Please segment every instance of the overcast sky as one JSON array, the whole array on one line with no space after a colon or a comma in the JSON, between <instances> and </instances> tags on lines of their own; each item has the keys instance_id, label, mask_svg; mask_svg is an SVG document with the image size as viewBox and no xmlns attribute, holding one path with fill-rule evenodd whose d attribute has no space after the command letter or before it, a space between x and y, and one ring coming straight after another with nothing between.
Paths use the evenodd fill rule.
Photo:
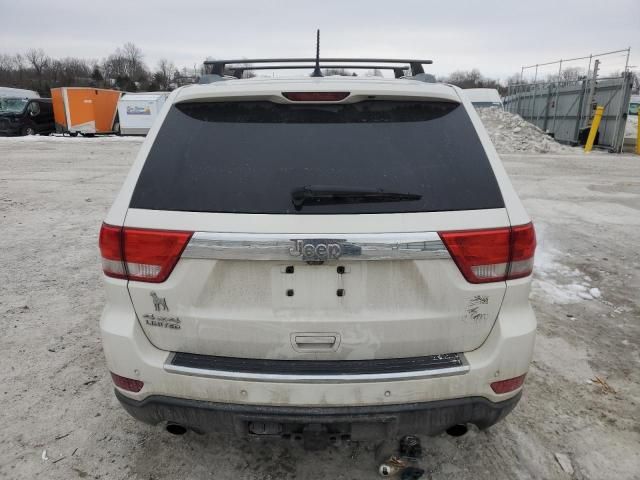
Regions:
<instances>
[{"instance_id":1,"label":"overcast sky","mask_svg":"<svg viewBox=\"0 0 640 480\"><path fill-rule=\"evenodd\" d=\"M154 68L159 58L166 57L177 65L193 67L208 56L219 58L240 57L313 56L315 47L315 28L321 28L323 56L391 56L429 58L435 60L430 72L440 75L455 70L477 68L485 75L505 78L525 65L632 47L631 65L640 65L640 0L538 0L534 2L485 0L481 1L379 0L294 0L288 1L248 0L203 1L181 0L139 0L95 2L90 0L0 0L0 53L14 54L38 46L54 57L74 56L102 59L125 42L132 41L143 50L147 64ZM621 70L624 66L624 57L603 58L603 66Z\"/></svg>"}]
</instances>

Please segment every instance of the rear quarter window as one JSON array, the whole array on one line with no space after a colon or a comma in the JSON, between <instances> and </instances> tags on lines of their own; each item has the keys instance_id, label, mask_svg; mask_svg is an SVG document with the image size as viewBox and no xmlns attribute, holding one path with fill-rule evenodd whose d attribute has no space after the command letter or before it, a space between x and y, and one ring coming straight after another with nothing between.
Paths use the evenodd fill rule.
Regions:
<instances>
[{"instance_id":1,"label":"rear quarter window","mask_svg":"<svg viewBox=\"0 0 640 480\"><path fill-rule=\"evenodd\" d=\"M171 107L146 160L133 193L130 207L140 209L205 212L284 214L357 214L423 212L500 208L504 205L496 179L474 127L463 106L456 103L440 102L371 101L349 104L278 104L266 101L182 103ZM298 210L293 205L291 192L309 185L342 186L414 194L416 199L399 201L335 202L312 203Z\"/></svg>"}]
</instances>

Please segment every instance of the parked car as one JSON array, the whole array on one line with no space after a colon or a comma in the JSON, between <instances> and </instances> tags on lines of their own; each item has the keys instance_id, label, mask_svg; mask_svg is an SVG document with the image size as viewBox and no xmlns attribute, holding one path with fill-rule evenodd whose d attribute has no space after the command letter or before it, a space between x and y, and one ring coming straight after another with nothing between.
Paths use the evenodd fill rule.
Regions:
<instances>
[{"instance_id":1,"label":"parked car","mask_svg":"<svg viewBox=\"0 0 640 480\"><path fill-rule=\"evenodd\" d=\"M7 97L32 98L41 98L38 92L31 90L15 88L7 87L0 87L0 98Z\"/></svg>"},{"instance_id":2,"label":"parked car","mask_svg":"<svg viewBox=\"0 0 640 480\"><path fill-rule=\"evenodd\" d=\"M163 423L171 433L220 431L266 438L384 438L403 433L435 434L467 422L485 429L504 417L519 401L533 351L536 320L528 299L536 243L534 229L472 104L458 87L426 82L418 75L397 79L356 77L223 79L207 85L190 85L174 91L151 129L101 228L99 240L107 299L100 323L105 356L119 401L134 418L153 424Z\"/></svg>"},{"instance_id":3,"label":"parked car","mask_svg":"<svg viewBox=\"0 0 640 480\"><path fill-rule=\"evenodd\" d=\"M469 99L475 108L494 107L503 108L503 103L499 93L496 89L486 88L470 88L462 90Z\"/></svg>"},{"instance_id":4,"label":"parked car","mask_svg":"<svg viewBox=\"0 0 640 480\"><path fill-rule=\"evenodd\" d=\"M34 135L36 134L47 135L55 131L52 103L50 99L39 98L5 97L0 99L0 135Z\"/></svg>"}]
</instances>

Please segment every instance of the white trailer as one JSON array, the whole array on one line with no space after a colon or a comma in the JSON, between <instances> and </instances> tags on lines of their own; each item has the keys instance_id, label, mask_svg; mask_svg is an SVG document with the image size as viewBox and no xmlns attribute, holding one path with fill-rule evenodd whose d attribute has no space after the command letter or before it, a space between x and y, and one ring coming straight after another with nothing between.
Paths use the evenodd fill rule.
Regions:
<instances>
[{"instance_id":1,"label":"white trailer","mask_svg":"<svg viewBox=\"0 0 640 480\"><path fill-rule=\"evenodd\" d=\"M484 88L471 88L462 90L476 108L481 107L489 107L493 106L503 108L503 103L498 91L496 89Z\"/></svg>"},{"instance_id":2,"label":"white trailer","mask_svg":"<svg viewBox=\"0 0 640 480\"><path fill-rule=\"evenodd\" d=\"M140 93L127 93L121 97L118 103L118 114L121 134L126 135L146 135L151 127L169 94L168 92L142 92Z\"/></svg>"},{"instance_id":3,"label":"white trailer","mask_svg":"<svg viewBox=\"0 0 640 480\"><path fill-rule=\"evenodd\" d=\"M23 98L40 98L40 96L37 92L30 90L14 88L6 87L0 87L0 97Z\"/></svg>"}]
</instances>

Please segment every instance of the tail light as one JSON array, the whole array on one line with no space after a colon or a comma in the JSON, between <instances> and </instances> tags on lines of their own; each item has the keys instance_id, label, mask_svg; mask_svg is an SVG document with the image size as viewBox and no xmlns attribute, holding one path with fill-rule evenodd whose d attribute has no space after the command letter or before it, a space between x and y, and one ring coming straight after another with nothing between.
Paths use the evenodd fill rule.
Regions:
<instances>
[{"instance_id":1,"label":"tail light","mask_svg":"<svg viewBox=\"0 0 640 480\"><path fill-rule=\"evenodd\" d=\"M101 253L103 271L108 276L115 278L126 278L127 276L123 260L122 243L121 239L122 231L122 227L117 227L105 224L103 224L100 231L99 238L99 246Z\"/></svg>"},{"instance_id":2,"label":"tail light","mask_svg":"<svg viewBox=\"0 0 640 480\"><path fill-rule=\"evenodd\" d=\"M536 244L534 225L530 223L520 226L491 229L445 232L440 232L440 237L466 280L472 283L485 283L525 277L531 274L533 266L533 260Z\"/></svg>"},{"instance_id":3,"label":"tail light","mask_svg":"<svg viewBox=\"0 0 640 480\"><path fill-rule=\"evenodd\" d=\"M520 376L506 380L498 381L491 383L490 385L493 391L497 394L502 394L510 392L515 390L519 388L523 385L525 378L526 374Z\"/></svg>"},{"instance_id":4,"label":"tail light","mask_svg":"<svg viewBox=\"0 0 640 480\"><path fill-rule=\"evenodd\" d=\"M103 224L101 229L99 242L102 259L103 271L107 276L145 282L159 283L166 280L175 266L186 245L192 236L192 232L143 229L124 227L119 227Z\"/></svg>"},{"instance_id":5,"label":"tail light","mask_svg":"<svg viewBox=\"0 0 640 480\"><path fill-rule=\"evenodd\" d=\"M350 92L282 92L282 95L286 98L291 101L311 101L315 102L322 101L340 101L344 99L349 96Z\"/></svg>"},{"instance_id":6,"label":"tail light","mask_svg":"<svg viewBox=\"0 0 640 480\"><path fill-rule=\"evenodd\" d=\"M111 372L112 382L118 387L124 390L136 393L140 391L144 385L142 381L120 376Z\"/></svg>"},{"instance_id":7,"label":"tail light","mask_svg":"<svg viewBox=\"0 0 640 480\"><path fill-rule=\"evenodd\" d=\"M524 277L528 276L533 270L534 255L536 246L536 237L534 228L532 223L520 226L512 227L511 232L511 253L509 273L508 278L512 279Z\"/></svg>"}]
</instances>

